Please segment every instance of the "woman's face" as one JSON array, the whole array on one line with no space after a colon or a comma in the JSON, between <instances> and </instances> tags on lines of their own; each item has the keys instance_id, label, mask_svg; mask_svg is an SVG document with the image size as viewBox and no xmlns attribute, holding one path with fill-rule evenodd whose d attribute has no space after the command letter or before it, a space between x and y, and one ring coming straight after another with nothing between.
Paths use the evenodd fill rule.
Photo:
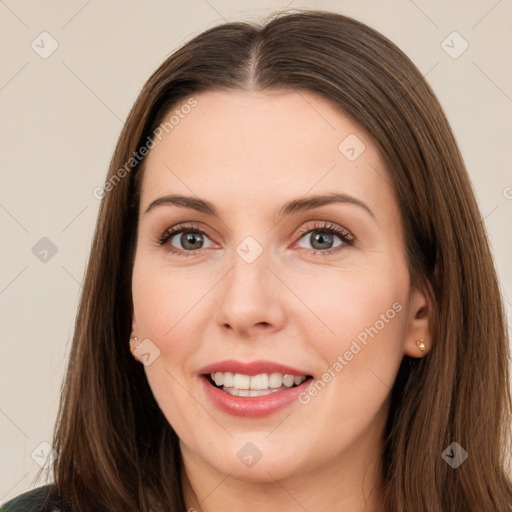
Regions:
<instances>
[{"instance_id":1,"label":"woman's face","mask_svg":"<svg viewBox=\"0 0 512 512\"><path fill-rule=\"evenodd\" d=\"M160 407L180 439L185 463L193 467L260 482L301 474L321 474L321 470L358 472L359 465L376 457L387 414L390 391L403 355L421 356L415 339L428 339L427 301L423 294L411 288L406 261L401 219L389 176L374 145L365 132L325 100L306 92L275 92L209 91L176 106L176 120L159 133L145 162L133 280L134 334L144 341L137 353L142 357L149 384ZM213 373L217 386L208 377Z\"/></svg>"}]
</instances>

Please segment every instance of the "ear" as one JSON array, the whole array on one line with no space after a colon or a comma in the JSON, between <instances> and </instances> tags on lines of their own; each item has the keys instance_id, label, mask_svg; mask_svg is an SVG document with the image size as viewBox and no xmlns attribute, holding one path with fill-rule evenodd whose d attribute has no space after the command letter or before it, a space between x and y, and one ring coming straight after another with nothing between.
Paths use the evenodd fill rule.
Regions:
<instances>
[{"instance_id":1,"label":"ear","mask_svg":"<svg viewBox=\"0 0 512 512\"><path fill-rule=\"evenodd\" d=\"M433 343L432 334L433 295L430 283L425 283L423 291L417 288L413 288L410 295L409 304L409 315L404 348L405 355L416 358L425 356L432 347ZM423 352L418 345L418 341L422 342L425 347Z\"/></svg>"}]
</instances>

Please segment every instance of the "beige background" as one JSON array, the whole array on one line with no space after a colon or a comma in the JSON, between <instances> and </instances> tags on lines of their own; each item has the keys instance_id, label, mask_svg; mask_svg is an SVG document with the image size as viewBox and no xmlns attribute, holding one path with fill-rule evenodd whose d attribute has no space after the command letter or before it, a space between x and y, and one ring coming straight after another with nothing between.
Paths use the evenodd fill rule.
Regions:
<instances>
[{"instance_id":1,"label":"beige background","mask_svg":"<svg viewBox=\"0 0 512 512\"><path fill-rule=\"evenodd\" d=\"M0 0L2 62L0 69L0 138L2 145L0 203L1 252L0 279L1 344L0 375L0 503L34 486L33 480L50 442L85 265L99 204L91 192L104 181L108 163L123 122L143 83L169 53L194 35L219 22L241 20L258 21L276 9L309 7L335 11L355 17L385 34L410 56L436 91L457 136L472 179L493 248L510 319L512 296L511 230L512 206L512 59L512 5L510 0L442 1L410 0L376 1L267 1L191 0L187 2L95 0L39 2ZM455 60L440 45L455 30L470 46ZM57 247L57 254L48 253L44 263L44 242L33 251L34 245L45 236ZM463 48L464 40L452 35L446 40L452 53ZM46 60L39 55L52 49L52 38L59 46Z\"/></svg>"}]
</instances>

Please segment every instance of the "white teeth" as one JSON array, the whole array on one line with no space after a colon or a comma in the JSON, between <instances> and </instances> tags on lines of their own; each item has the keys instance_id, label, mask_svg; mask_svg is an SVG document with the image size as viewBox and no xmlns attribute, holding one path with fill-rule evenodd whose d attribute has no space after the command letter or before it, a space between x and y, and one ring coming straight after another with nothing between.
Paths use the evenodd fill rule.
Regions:
<instances>
[{"instance_id":1,"label":"white teeth","mask_svg":"<svg viewBox=\"0 0 512 512\"><path fill-rule=\"evenodd\" d=\"M238 388L240 390L247 390L251 387L250 386L251 377L247 375L237 374L234 375L233 386L234 388Z\"/></svg>"},{"instance_id":2,"label":"white teeth","mask_svg":"<svg viewBox=\"0 0 512 512\"><path fill-rule=\"evenodd\" d=\"M236 388L232 388L222 387L222 390L229 394L236 396L246 396L251 397L268 395L269 394L286 389L288 389L283 385L282 388L276 389L254 390L240 390Z\"/></svg>"},{"instance_id":3,"label":"white teeth","mask_svg":"<svg viewBox=\"0 0 512 512\"><path fill-rule=\"evenodd\" d=\"M264 390L268 389L268 385L269 381L268 375L264 374L259 374L261 375L252 376L250 380L250 389L253 390ZM225 381L223 385L228 386Z\"/></svg>"},{"instance_id":4,"label":"white teeth","mask_svg":"<svg viewBox=\"0 0 512 512\"><path fill-rule=\"evenodd\" d=\"M274 390L266 389L262 390L250 390L249 392L249 396L253 397L256 396L262 396L275 392Z\"/></svg>"},{"instance_id":5,"label":"white teeth","mask_svg":"<svg viewBox=\"0 0 512 512\"><path fill-rule=\"evenodd\" d=\"M284 375L282 379L283 384L288 387L292 387L294 384L294 376L292 375L287 375Z\"/></svg>"},{"instance_id":6,"label":"white teeth","mask_svg":"<svg viewBox=\"0 0 512 512\"><path fill-rule=\"evenodd\" d=\"M234 387L234 374L229 372L225 372L224 374L223 372L223 385L227 387Z\"/></svg>"},{"instance_id":7,"label":"white teeth","mask_svg":"<svg viewBox=\"0 0 512 512\"><path fill-rule=\"evenodd\" d=\"M274 373L268 374L260 374L253 376L228 372L217 372L209 374L218 387L222 387L223 390L235 396L259 396L291 387L295 385L299 385L306 380L306 376L296 376L289 374Z\"/></svg>"},{"instance_id":8,"label":"white teeth","mask_svg":"<svg viewBox=\"0 0 512 512\"><path fill-rule=\"evenodd\" d=\"M269 387L275 389L280 387L283 383L283 378L282 374L278 373L273 373L269 375Z\"/></svg>"}]
</instances>

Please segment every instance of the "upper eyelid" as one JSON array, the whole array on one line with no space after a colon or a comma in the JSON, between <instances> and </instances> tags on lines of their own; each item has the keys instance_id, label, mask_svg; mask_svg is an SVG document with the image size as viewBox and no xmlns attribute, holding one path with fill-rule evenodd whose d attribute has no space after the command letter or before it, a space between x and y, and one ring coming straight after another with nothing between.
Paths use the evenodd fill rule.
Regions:
<instances>
[{"instance_id":1,"label":"upper eyelid","mask_svg":"<svg viewBox=\"0 0 512 512\"><path fill-rule=\"evenodd\" d=\"M331 231L339 231L348 236L352 238L353 236L350 231L346 228L342 226L336 224L329 221L313 221L316 223L312 226L307 227L299 229L299 234L302 235L306 234L312 231L325 229Z\"/></svg>"}]
</instances>

